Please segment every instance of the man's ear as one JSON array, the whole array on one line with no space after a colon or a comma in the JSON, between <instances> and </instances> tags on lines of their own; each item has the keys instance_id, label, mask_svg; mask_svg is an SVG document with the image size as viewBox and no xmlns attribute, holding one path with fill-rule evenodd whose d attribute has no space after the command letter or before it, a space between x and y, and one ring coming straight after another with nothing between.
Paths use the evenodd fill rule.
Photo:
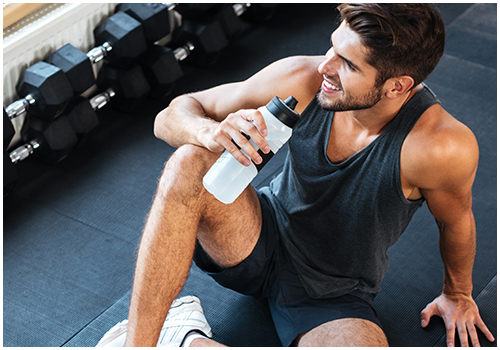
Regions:
<instances>
[{"instance_id":1,"label":"man's ear","mask_svg":"<svg viewBox=\"0 0 500 350\"><path fill-rule=\"evenodd\" d=\"M408 76L402 76L390 79L385 83L389 83L388 90L386 96L389 98L397 98L401 96L406 94L414 85L414 81L412 77Z\"/></svg>"}]
</instances>

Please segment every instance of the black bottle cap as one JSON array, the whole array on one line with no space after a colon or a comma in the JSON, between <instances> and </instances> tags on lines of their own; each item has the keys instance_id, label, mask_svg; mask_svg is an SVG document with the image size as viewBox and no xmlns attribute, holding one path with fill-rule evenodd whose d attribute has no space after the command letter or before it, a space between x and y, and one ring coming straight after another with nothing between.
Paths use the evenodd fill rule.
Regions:
<instances>
[{"instance_id":1,"label":"black bottle cap","mask_svg":"<svg viewBox=\"0 0 500 350\"><path fill-rule=\"evenodd\" d=\"M271 114L272 114L288 127L293 128L300 119L300 115L294 110L298 102L292 95L285 101L276 96L265 106Z\"/></svg>"}]
</instances>

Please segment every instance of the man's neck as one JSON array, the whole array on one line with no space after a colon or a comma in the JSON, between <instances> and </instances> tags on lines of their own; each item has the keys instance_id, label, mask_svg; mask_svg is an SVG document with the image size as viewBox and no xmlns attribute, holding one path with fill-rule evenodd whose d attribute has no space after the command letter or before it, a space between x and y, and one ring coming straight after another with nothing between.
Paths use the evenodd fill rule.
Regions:
<instances>
[{"instance_id":1,"label":"man's neck","mask_svg":"<svg viewBox=\"0 0 500 350\"><path fill-rule=\"evenodd\" d=\"M368 109L351 111L340 112L336 114L341 114L351 121L353 127L361 130L368 135L379 135L395 117L406 103L422 88L421 84L405 94L395 99L390 99L385 96L374 106Z\"/></svg>"}]
</instances>

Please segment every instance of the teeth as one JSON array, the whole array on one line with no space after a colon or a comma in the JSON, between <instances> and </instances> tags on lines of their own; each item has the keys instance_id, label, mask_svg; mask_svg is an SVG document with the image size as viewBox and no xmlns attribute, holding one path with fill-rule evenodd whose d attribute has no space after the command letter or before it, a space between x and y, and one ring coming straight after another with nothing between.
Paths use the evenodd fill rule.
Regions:
<instances>
[{"instance_id":1,"label":"teeth","mask_svg":"<svg viewBox=\"0 0 500 350\"><path fill-rule=\"evenodd\" d=\"M324 81L325 86L330 89L338 91L342 90L341 89L330 83L326 81Z\"/></svg>"}]
</instances>

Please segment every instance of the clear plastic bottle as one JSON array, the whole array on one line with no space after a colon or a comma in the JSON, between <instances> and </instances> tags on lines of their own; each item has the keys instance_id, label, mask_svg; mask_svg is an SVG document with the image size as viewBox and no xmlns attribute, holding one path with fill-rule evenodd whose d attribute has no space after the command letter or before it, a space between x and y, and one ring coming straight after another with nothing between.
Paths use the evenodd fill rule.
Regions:
<instances>
[{"instance_id":1,"label":"clear plastic bottle","mask_svg":"<svg viewBox=\"0 0 500 350\"><path fill-rule=\"evenodd\" d=\"M261 164L256 164L251 161L250 166L246 167L240 163L226 150L224 152L203 178L203 184L206 189L220 201L225 204L230 204L239 196L263 167L278 151L288 140L292 133L292 129L300 118L300 116L294 109L298 101L291 95L285 102L278 97L275 97L266 105L257 109L263 115L269 135L265 138L269 145L271 151L265 155L251 139L250 142L254 148L258 151L263 160ZM251 160L249 156L242 150L240 151Z\"/></svg>"}]
</instances>

